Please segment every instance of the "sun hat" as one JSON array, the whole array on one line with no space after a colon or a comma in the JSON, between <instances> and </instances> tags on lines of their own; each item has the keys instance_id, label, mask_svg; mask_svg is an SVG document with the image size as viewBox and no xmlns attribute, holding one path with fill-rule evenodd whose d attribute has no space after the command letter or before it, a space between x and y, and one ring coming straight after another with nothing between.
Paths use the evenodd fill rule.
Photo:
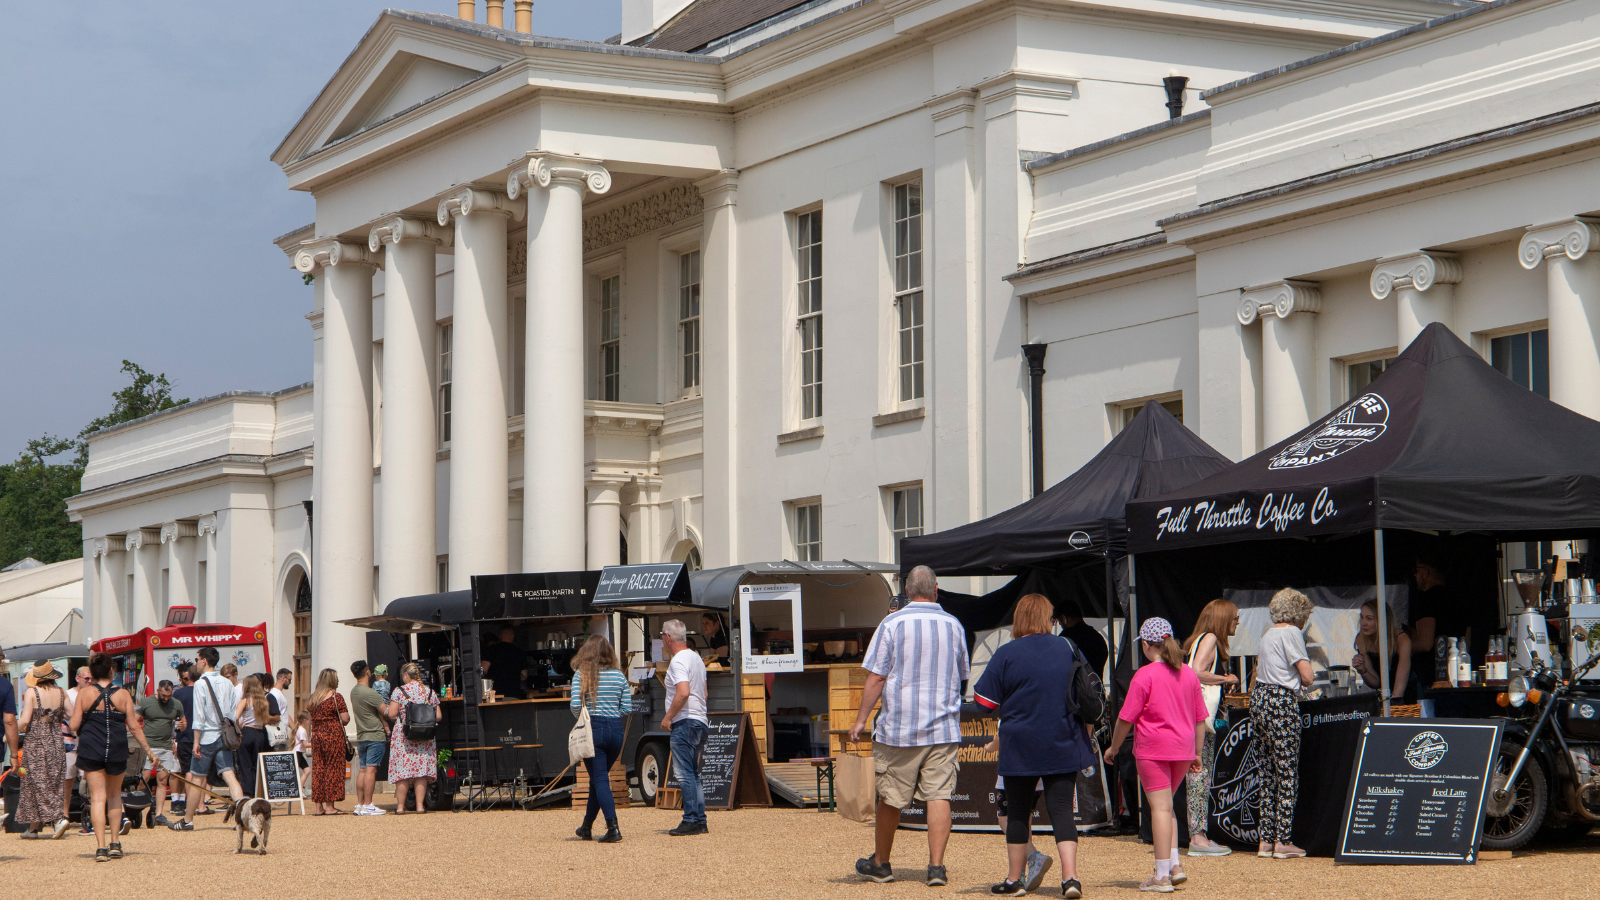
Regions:
<instances>
[{"instance_id":1,"label":"sun hat","mask_svg":"<svg viewBox=\"0 0 1600 900\"><path fill-rule=\"evenodd\" d=\"M28 672L25 678L26 684L31 687L37 685L39 681L44 680L59 679L63 677L62 673L48 660L39 660Z\"/></svg>"},{"instance_id":2,"label":"sun hat","mask_svg":"<svg viewBox=\"0 0 1600 900\"><path fill-rule=\"evenodd\" d=\"M1140 639L1148 643L1161 644L1166 638L1175 634L1171 624L1165 619L1161 617L1152 617L1145 620L1139 632Z\"/></svg>"}]
</instances>

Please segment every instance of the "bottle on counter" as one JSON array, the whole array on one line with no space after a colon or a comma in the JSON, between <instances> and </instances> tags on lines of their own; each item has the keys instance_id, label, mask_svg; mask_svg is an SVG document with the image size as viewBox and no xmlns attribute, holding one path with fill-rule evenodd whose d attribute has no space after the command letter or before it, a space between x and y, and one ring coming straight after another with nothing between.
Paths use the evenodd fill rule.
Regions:
<instances>
[{"instance_id":1,"label":"bottle on counter","mask_svg":"<svg viewBox=\"0 0 1600 900\"><path fill-rule=\"evenodd\" d=\"M1472 659L1464 638L1457 639L1458 649L1458 664L1455 671L1454 682L1457 687L1472 687Z\"/></svg>"},{"instance_id":2,"label":"bottle on counter","mask_svg":"<svg viewBox=\"0 0 1600 900\"><path fill-rule=\"evenodd\" d=\"M1440 680L1451 686L1457 686L1459 681L1459 675L1461 664L1460 646L1456 639L1447 637L1442 639L1445 643L1444 655L1445 671Z\"/></svg>"},{"instance_id":3,"label":"bottle on counter","mask_svg":"<svg viewBox=\"0 0 1600 900\"><path fill-rule=\"evenodd\" d=\"M1508 655L1506 651L1506 638L1502 636L1491 636L1489 650L1485 660L1487 668L1486 673L1486 684L1493 686L1502 686L1507 684L1509 679L1508 666Z\"/></svg>"}]
</instances>

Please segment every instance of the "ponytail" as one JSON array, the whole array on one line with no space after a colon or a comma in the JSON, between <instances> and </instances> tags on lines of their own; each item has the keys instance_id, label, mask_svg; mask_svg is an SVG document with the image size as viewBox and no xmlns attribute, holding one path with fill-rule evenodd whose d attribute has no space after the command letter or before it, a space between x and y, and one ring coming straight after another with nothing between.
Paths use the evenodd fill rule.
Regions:
<instances>
[{"instance_id":1,"label":"ponytail","mask_svg":"<svg viewBox=\"0 0 1600 900\"><path fill-rule=\"evenodd\" d=\"M1156 649L1161 659L1176 671L1180 670L1184 663L1184 654L1181 646L1169 632L1160 643L1145 641L1143 642Z\"/></svg>"}]
</instances>

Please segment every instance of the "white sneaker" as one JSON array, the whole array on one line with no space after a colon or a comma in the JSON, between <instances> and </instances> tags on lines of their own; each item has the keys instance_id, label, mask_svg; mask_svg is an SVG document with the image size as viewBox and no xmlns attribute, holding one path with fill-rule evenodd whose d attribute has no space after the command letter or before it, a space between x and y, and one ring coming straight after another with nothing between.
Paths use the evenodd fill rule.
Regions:
<instances>
[{"instance_id":1,"label":"white sneaker","mask_svg":"<svg viewBox=\"0 0 1600 900\"><path fill-rule=\"evenodd\" d=\"M367 807L367 814L373 816L381 816L386 814L386 812L374 804L369 804Z\"/></svg>"},{"instance_id":2,"label":"white sneaker","mask_svg":"<svg viewBox=\"0 0 1600 900\"><path fill-rule=\"evenodd\" d=\"M352 814L359 816L366 816L371 814L368 810L366 806L357 804L353 809Z\"/></svg>"}]
</instances>

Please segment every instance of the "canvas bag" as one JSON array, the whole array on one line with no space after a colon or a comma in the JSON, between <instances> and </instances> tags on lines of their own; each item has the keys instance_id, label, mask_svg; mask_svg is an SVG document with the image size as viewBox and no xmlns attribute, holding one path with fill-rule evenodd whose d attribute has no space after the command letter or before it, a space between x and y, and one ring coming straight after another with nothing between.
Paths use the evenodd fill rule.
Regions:
<instances>
[{"instance_id":1,"label":"canvas bag","mask_svg":"<svg viewBox=\"0 0 1600 900\"><path fill-rule=\"evenodd\" d=\"M872 757L843 754L836 760L836 802L838 814L850 820L864 823L874 821L876 801L874 761Z\"/></svg>"},{"instance_id":2,"label":"canvas bag","mask_svg":"<svg viewBox=\"0 0 1600 900\"><path fill-rule=\"evenodd\" d=\"M238 749L242 741L242 733L235 721L224 714L221 708L211 679L203 675L202 678L209 693L211 701L220 721L220 739L225 750L234 751Z\"/></svg>"},{"instance_id":3,"label":"canvas bag","mask_svg":"<svg viewBox=\"0 0 1600 900\"><path fill-rule=\"evenodd\" d=\"M591 723L588 708L585 706L580 709L576 723L569 735L569 760L572 765L578 765L582 760L594 757L595 753Z\"/></svg>"},{"instance_id":4,"label":"canvas bag","mask_svg":"<svg viewBox=\"0 0 1600 900\"><path fill-rule=\"evenodd\" d=\"M1217 713L1222 695L1222 685L1207 685L1202 683L1202 698L1206 708L1207 715L1204 725L1207 734L1214 734L1216 730ZM1203 637L1191 647L1187 663L1192 671L1194 656L1203 640ZM1220 652L1214 652L1208 674L1215 674L1216 667L1220 656Z\"/></svg>"}]
</instances>

